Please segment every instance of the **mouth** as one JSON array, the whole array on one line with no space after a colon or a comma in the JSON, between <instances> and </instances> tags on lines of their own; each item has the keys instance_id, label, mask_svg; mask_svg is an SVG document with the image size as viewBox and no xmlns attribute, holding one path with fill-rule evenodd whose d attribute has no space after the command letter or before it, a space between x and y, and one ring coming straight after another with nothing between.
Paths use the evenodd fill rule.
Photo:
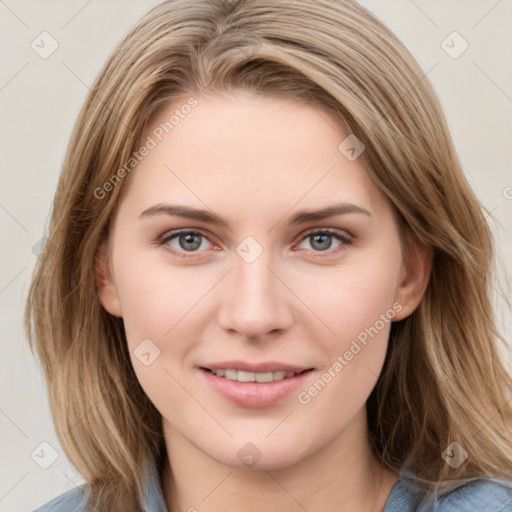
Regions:
<instances>
[{"instance_id":1,"label":"mouth","mask_svg":"<svg viewBox=\"0 0 512 512\"><path fill-rule=\"evenodd\" d=\"M213 375L235 381L246 383L252 382L261 383L267 383L289 379L313 370L313 368L306 369L298 372L281 370L262 372L256 372L233 369L229 368L225 369L222 368L216 369L201 367L199 369L212 373Z\"/></svg>"},{"instance_id":2,"label":"mouth","mask_svg":"<svg viewBox=\"0 0 512 512\"><path fill-rule=\"evenodd\" d=\"M314 372L314 368L301 367L272 362L255 364L232 361L216 364L210 364L199 367L200 373L206 384L222 397L239 406L253 408L259 408L275 405L291 395L301 386L305 385L309 379L309 375Z\"/></svg>"}]
</instances>

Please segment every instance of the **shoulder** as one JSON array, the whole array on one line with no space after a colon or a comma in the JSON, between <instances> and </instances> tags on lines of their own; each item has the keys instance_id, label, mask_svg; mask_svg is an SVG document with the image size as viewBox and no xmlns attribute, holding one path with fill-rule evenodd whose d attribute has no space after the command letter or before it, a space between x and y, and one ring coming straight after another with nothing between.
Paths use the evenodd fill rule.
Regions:
<instances>
[{"instance_id":1,"label":"shoulder","mask_svg":"<svg viewBox=\"0 0 512 512\"><path fill-rule=\"evenodd\" d=\"M86 510L87 494L85 483L84 485L74 488L53 499L33 512L83 512Z\"/></svg>"},{"instance_id":2,"label":"shoulder","mask_svg":"<svg viewBox=\"0 0 512 512\"><path fill-rule=\"evenodd\" d=\"M414 483L402 481L397 482L391 493L384 512L483 512L503 512L512 510L512 482L493 479L477 479L455 488L431 500L424 500L418 506L416 495L417 488Z\"/></svg>"},{"instance_id":3,"label":"shoulder","mask_svg":"<svg viewBox=\"0 0 512 512\"><path fill-rule=\"evenodd\" d=\"M489 479L487 480L479 480L457 488L441 498L440 503L439 512L472 512L476 510L488 512L503 512L506 510L512 510L512 482L506 482L499 480Z\"/></svg>"}]
</instances>

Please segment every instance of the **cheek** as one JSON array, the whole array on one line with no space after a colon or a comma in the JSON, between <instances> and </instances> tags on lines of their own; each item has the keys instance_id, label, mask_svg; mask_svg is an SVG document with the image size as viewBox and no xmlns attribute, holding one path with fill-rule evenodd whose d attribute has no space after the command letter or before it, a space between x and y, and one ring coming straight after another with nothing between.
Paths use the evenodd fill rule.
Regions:
<instances>
[{"instance_id":1,"label":"cheek","mask_svg":"<svg viewBox=\"0 0 512 512\"><path fill-rule=\"evenodd\" d=\"M352 264L339 269L327 279L315 282L318 293L308 299L313 304L318 305L317 314L331 330L317 339L326 357L317 381L310 383L310 387L306 389L300 400L304 404L314 402L313 407L328 408L335 417L349 417L363 405L374 387L382 368L386 354L391 323L400 306L394 300L401 259L400 253L391 252L374 257L362 258ZM313 282L304 285L311 287Z\"/></svg>"},{"instance_id":2,"label":"cheek","mask_svg":"<svg viewBox=\"0 0 512 512\"><path fill-rule=\"evenodd\" d=\"M333 330L338 333L344 345L349 340L360 339L364 338L364 333L377 324L378 330L383 330L382 324L379 320L385 315L390 316L393 312L394 286L385 279L378 280L380 276L376 276L376 278L368 282L363 282L351 278L350 282L344 283L343 290L339 292L338 300L334 301L329 307L329 315L333 320ZM366 278L371 279L371 275L365 275Z\"/></svg>"},{"instance_id":3,"label":"cheek","mask_svg":"<svg viewBox=\"0 0 512 512\"><path fill-rule=\"evenodd\" d=\"M361 259L353 264L348 264L321 275L317 274L303 277L299 293L305 297L304 302L311 305L314 312L322 320L325 327L321 330L328 335L322 337L328 340L328 352L342 349L360 334L365 332L377 323L378 330L385 330L381 324L382 315L386 315L386 327L390 322L388 318L392 319L395 313L393 307L396 291L400 259L391 255L387 260L370 258L366 260Z\"/></svg>"},{"instance_id":4,"label":"cheek","mask_svg":"<svg viewBox=\"0 0 512 512\"><path fill-rule=\"evenodd\" d=\"M146 264L142 255L137 255L136 251L130 251L130 256L119 262L116 274L116 282L123 314L123 319L131 361L138 380L148 397L161 413L172 395L172 407L178 410L187 405L187 396L178 383L181 379L181 365L200 338L191 327L200 325L195 317L196 309L192 306L208 291L197 288L197 279L191 281L191 276L165 265Z\"/></svg>"},{"instance_id":5,"label":"cheek","mask_svg":"<svg viewBox=\"0 0 512 512\"><path fill-rule=\"evenodd\" d=\"M218 280L218 276L192 267L173 267L162 260L148 262L147 255L132 249L119 252L116 270L116 284L123 314L123 319L131 361L140 384L150 399L160 411L164 409L171 395L173 408L185 407L189 398L177 382L182 382L182 374L185 367L189 365L190 356L200 342L205 320L205 313L201 301L208 298L208 293Z\"/></svg>"},{"instance_id":6,"label":"cheek","mask_svg":"<svg viewBox=\"0 0 512 512\"><path fill-rule=\"evenodd\" d=\"M206 275L201 279L201 272L191 267L177 267L173 268L164 261L149 261L146 254L131 250L125 252L130 255L126 258L120 258L117 266L116 283L125 325L128 334L132 334L132 342L136 341L135 337L154 338L164 343L186 324L190 327L193 322L195 311L193 306L206 294L213 283L211 276Z\"/></svg>"},{"instance_id":7,"label":"cheek","mask_svg":"<svg viewBox=\"0 0 512 512\"><path fill-rule=\"evenodd\" d=\"M317 380L311 382L299 399L300 403L307 404L311 402L314 408L328 408L335 417L342 418L350 417L364 404L376 383L386 356L389 334L393 318L400 308L395 302L396 285L400 268L401 256L399 252L387 252L352 261L323 277L311 276L302 281L301 290L310 290L306 303L315 305L314 313L322 320L323 325L317 321L313 322L316 328L309 333L310 339L315 339L324 356Z\"/></svg>"}]
</instances>

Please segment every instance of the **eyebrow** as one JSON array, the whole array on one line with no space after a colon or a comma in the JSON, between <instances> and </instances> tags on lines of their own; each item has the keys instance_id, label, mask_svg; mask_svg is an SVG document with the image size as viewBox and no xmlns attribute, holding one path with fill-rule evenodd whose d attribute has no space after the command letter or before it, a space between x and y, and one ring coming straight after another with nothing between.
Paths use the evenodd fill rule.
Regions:
<instances>
[{"instance_id":1,"label":"eyebrow","mask_svg":"<svg viewBox=\"0 0 512 512\"><path fill-rule=\"evenodd\" d=\"M139 218L150 217L156 215L165 214L171 216L200 221L229 228L228 222L223 218L210 211L183 206L160 203L146 209L141 213ZM356 213L365 215L371 217L371 213L364 208L352 203L338 203L320 209L312 210L303 209L298 212L287 221L291 225L295 225L313 221L321 220L340 215Z\"/></svg>"}]
</instances>

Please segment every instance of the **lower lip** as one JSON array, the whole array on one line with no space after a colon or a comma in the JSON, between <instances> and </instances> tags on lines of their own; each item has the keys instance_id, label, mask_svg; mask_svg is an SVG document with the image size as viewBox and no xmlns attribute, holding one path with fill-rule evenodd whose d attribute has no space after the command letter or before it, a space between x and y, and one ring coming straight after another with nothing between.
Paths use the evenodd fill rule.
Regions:
<instances>
[{"instance_id":1,"label":"lower lip","mask_svg":"<svg viewBox=\"0 0 512 512\"><path fill-rule=\"evenodd\" d=\"M270 406L276 404L299 388L310 375L313 371L307 371L296 376L276 381L265 383L247 382L249 383L240 382L223 377L219 377L212 373L200 368L200 372L211 386L221 395L232 402L241 406L254 408Z\"/></svg>"}]
</instances>

